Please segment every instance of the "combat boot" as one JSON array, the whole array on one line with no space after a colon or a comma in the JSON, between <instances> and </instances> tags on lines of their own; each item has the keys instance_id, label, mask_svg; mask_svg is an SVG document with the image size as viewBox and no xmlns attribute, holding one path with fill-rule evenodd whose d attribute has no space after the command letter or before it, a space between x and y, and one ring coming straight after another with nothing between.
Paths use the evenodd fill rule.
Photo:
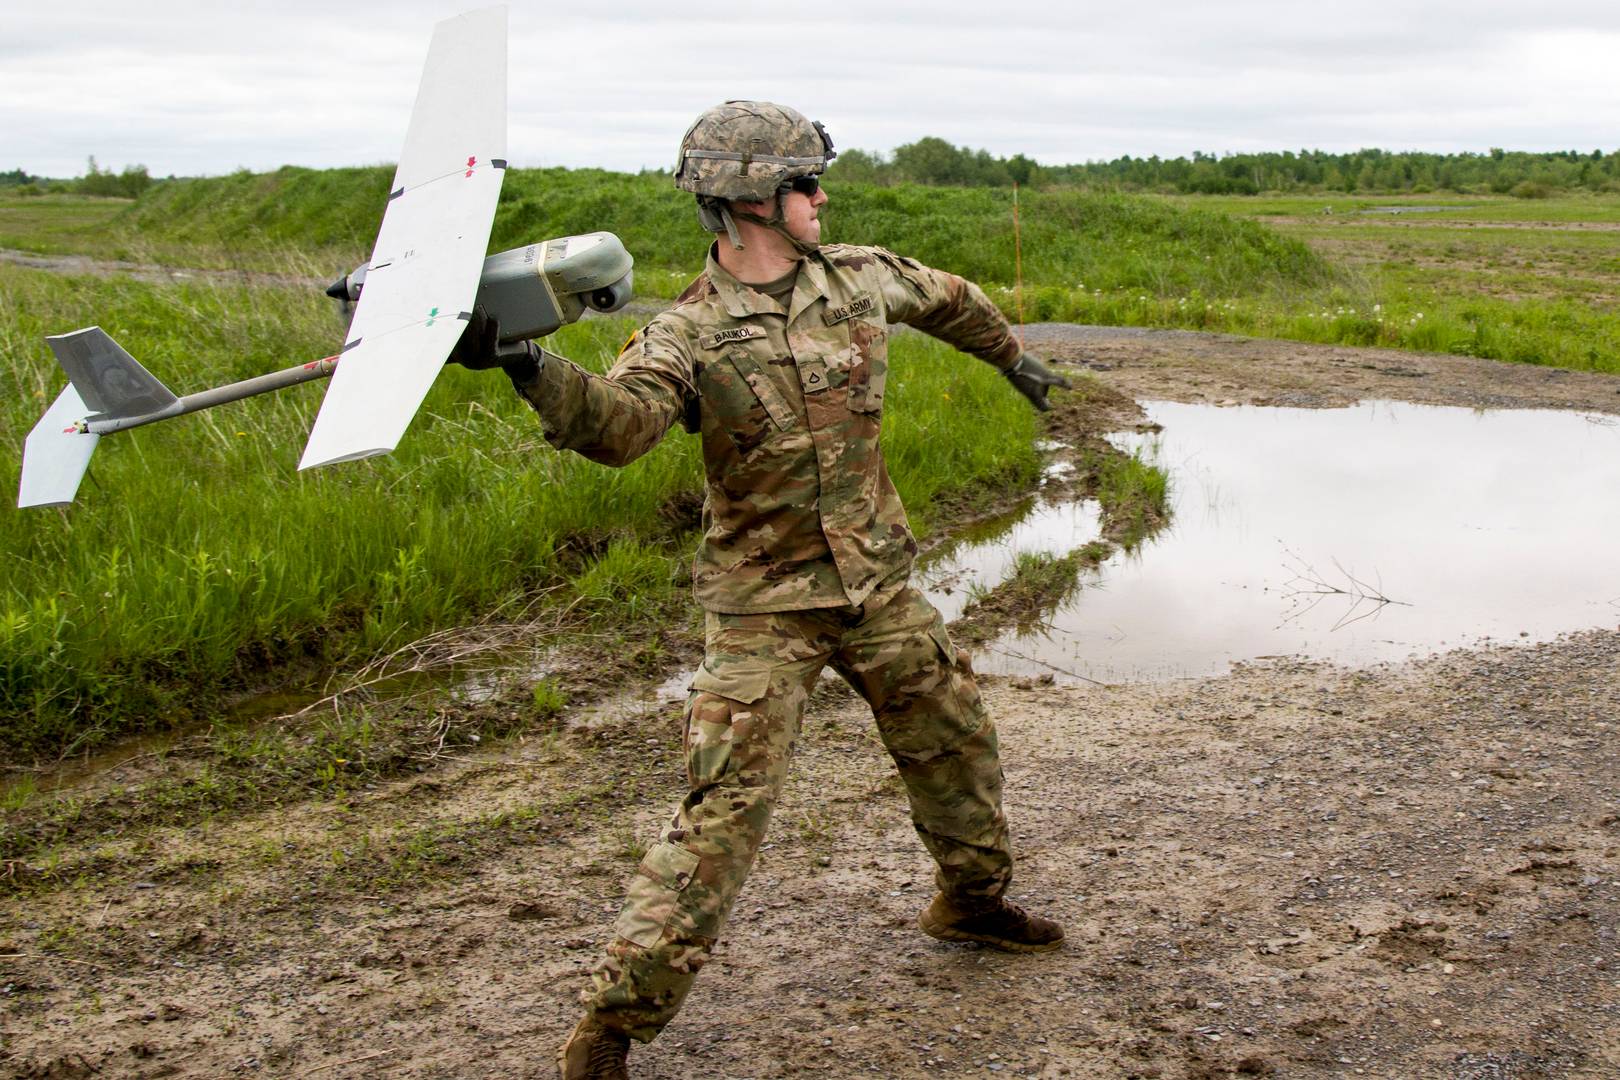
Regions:
<instances>
[{"instance_id":1,"label":"combat boot","mask_svg":"<svg viewBox=\"0 0 1620 1080\"><path fill-rule=\"evenodd\" d=\"M918 920L920 928L929 935L940 940L982 943L1002 950L1021 952L1044 952L1061 948L1064 938L1062 927L1052 920L1029 914L1015 904L999 898L989 907L964 910L953 903L941 892L921 913Z\"/></svg>"},{"instance_id":2,"label":"combat boot","mask_svg":"<svg viewBox=\"0 0 1620 1080\"><path fill-rule=\"evenodd\" d=\"M561 1080L629 1080L627 1065L629 1036L605 1026L588 1014L576 1026L556 1055Z\"/></svg>"}]
</instances>

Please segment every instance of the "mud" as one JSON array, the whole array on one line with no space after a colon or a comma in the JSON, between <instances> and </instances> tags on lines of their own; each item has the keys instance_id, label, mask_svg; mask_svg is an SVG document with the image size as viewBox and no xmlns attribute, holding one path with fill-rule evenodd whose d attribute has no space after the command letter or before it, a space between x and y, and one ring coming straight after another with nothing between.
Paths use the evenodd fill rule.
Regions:
<instances>
[{"instance_id":1,"label":"mud","mask_svg":"<svg viewBox=\"0 0 1620 1080\"><path fill-rule=\"evenodd\" d=\"M1013 956L932 941L913 928L932 886L901 793L858 700L832 685L812 701L786 796L719 952L673 1027L630 1059L635 1077L931 1076L1532 1078L1620 1076L1620 798L1615 726L1620 715L1620 632L1607 629L1534 646L1468 651L1360 671L1286 661L1244 665L1216 678L1104 687L986 679L985 694L1001 728L1020 902L1064 920L1070 943L1055 955ZM681 792L679 709L653 702L613 720L438 757L418 774L355 795L155 831L111 829L63 856L98 856L71 887L30 888L16 863L0 915L0 1076L545 1077L638 855ZM1620 410L1620 379L1451 358L1174 333L1035 327L1028 342L1136 398L1326 406L1377 397L1439 404Z\"/></svg>"}]
</instances>

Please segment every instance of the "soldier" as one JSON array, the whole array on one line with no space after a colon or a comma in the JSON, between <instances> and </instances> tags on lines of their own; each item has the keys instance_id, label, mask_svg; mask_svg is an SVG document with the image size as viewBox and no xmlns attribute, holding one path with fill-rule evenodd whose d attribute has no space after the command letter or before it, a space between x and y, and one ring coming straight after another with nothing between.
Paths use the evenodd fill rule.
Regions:
<instances>
[{"instance_id":1,"label":"soldier","mask_svg":"<svg viewBox=\"0 0 1620 1080\"><path fill-rule=\"evenodd\" d=\"M532 346L518 360L494 356L492 333L468 334L452 359L476 368L502 365L538 415L547 441L608 465L624 465L651 449L677 421L701 437L707 477L703 539L694 566L694 593L706 612L706 653L686 705L684 738L690 790L633 877L609 947L584 997L586 1013L557 1055L564 1080L626 1078L629 1040L650 1041L671 1020L710 953L760 844L785 777L806 701L823 667L830 663L871 706L879 732L905 783L916 830L936 864L937 894L919 917L920 929L933 937L1023 952L1060 948L1062 928L1005 900L1012 861L1003 811L996 735L963 652L953 647L941 616L908 580L916 546L878 445L887 371L886 325L905 322L999 368L1034 407L1045 410L1047 388L1068 384L1020 348L1005 319L974 284L879 248L820 244L821 174L835 152L822 127L793 110L764 102L732 101L704 112L682 138L675 185L695 195L700 223L717 235L703 274L629 342L603 378Z\"/></svg>"}]
</instances>

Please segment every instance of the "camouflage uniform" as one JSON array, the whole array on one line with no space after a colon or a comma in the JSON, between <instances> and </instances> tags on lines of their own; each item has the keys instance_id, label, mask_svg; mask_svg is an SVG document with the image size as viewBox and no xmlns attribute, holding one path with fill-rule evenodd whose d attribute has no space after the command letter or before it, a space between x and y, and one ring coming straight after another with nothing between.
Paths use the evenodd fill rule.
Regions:
<instances>
[{"instance_id":1,"label":"camouflage uniform","mask_svg":"<svg viewBox=\"0 0 1620 1080\"><path fill-rule=\"evenodd\" d=\"M951 646L942 618L906 580L917 548L881 455L879 437L887 371L886 324L908 322L1006 371L1021 353L1005 320L975 285L878 248L828 245L804 258L787 309L722 270L712 251L704 274L629 342L605 378L552 356L520 390L539 413L547 441L604 463L622 466L653 447L677 421L701 434L707 477L703 540L694 565L694 591L706 613L706 657L687 704L685 744L690 791L636 873L607 958L596 971L585 1004L608 1026L648 1041L672 1018L713 945L760 844L785 776L805 703L821 669L830 662L868 702L907 788L915 827L937 864L940 889L965 909L993 902L1006 890L1011 869L995 731L980 701L965 654Z\"/></svg>"}]
</instances>

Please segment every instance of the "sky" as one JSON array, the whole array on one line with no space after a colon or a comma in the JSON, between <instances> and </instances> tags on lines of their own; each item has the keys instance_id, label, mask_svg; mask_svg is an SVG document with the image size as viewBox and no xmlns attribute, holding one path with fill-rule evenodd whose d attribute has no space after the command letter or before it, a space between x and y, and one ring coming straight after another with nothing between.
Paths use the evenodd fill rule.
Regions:
<instances>
[{"instance_id":1,"label":"sky","mask_svg":"<svg viewBox=\"0 0 1620 1080\"><path fill-rule=\"evenodd\" d=\"M605 4L511 4L508 157L514 166L671 167L683 130L698 112L729 97L780 101L824 122L838 146L884 152L927 135L1005 156L1021 152L1049 164L1138 156L1292 149L1547 150L1620 148L1620 5L1611 0L1311 3L1245 0L1120 4L887 0L879 4L730 3L713 15L679 3L620 0ZM206 4L165 0L10 0L0 20L0 168L51 176L81 175L91 154L104 169L144 164L154 176L378 163L396 160L434 23L477 5L436 0Z\"/></svg>"}]
</instances>

